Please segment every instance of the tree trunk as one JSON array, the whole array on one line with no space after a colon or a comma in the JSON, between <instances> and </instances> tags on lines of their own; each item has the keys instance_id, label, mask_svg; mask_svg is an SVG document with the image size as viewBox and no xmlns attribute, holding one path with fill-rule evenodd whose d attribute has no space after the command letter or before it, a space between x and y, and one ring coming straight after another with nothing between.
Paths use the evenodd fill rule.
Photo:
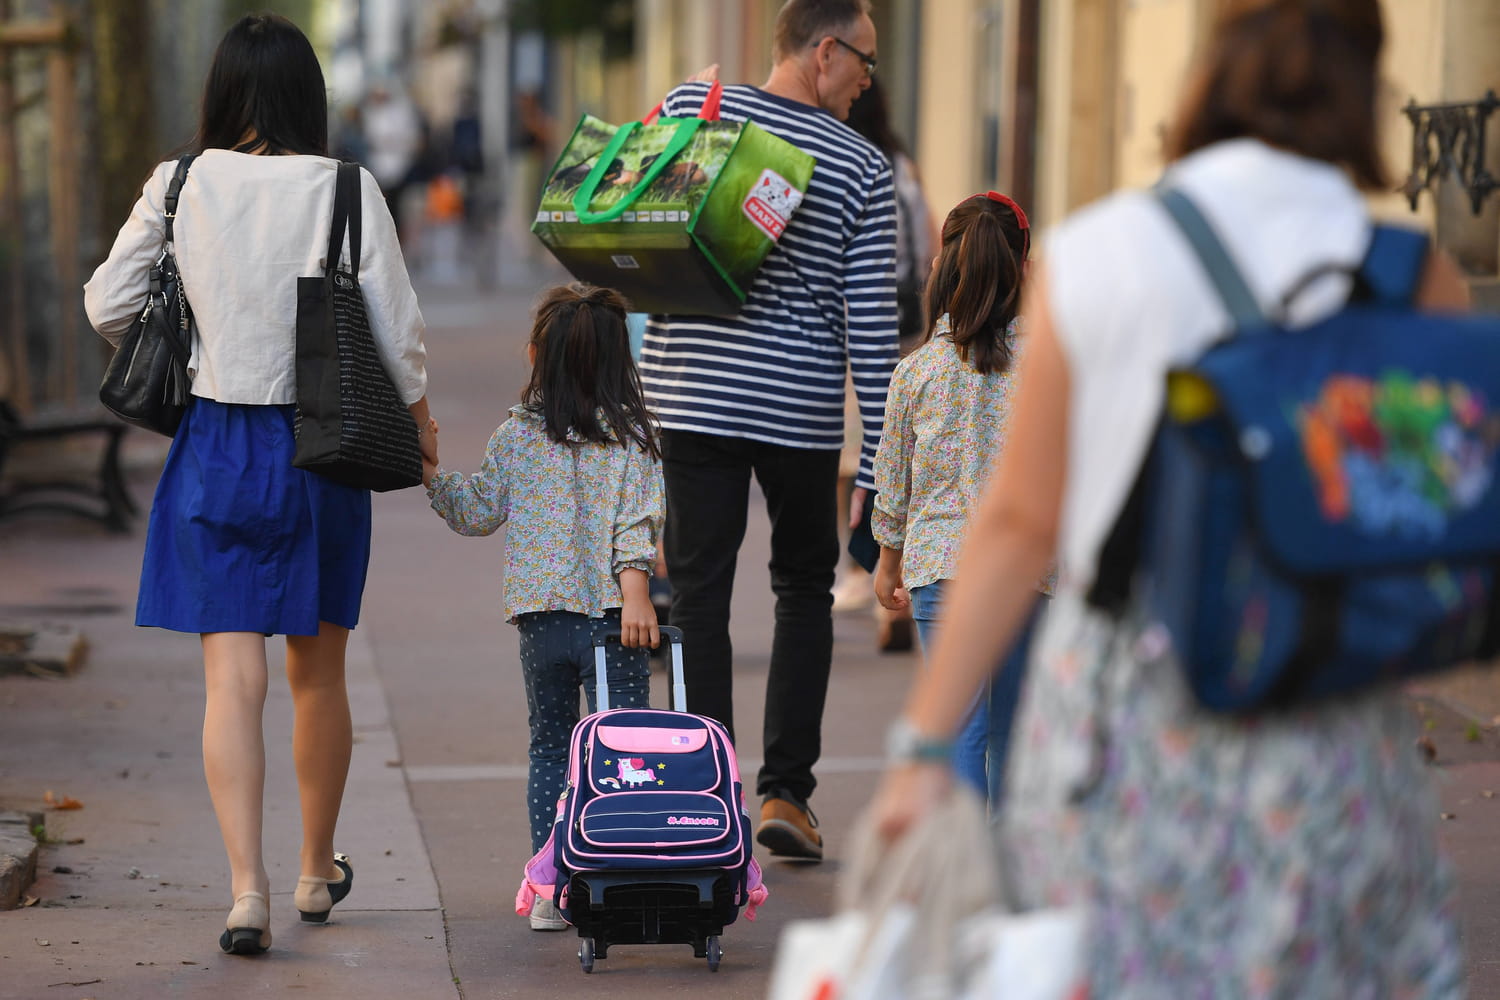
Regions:
<instances>
[{"instance_id":1,"label":"tree trunk","mask_svg":"<svg viewBox=\"0 0 1500 1000\"><path fill-rule=\"evenodd\" d=\"M91 5L95 99L97 104L98 150L100 173L100 247L111 247L116 231L125 222L152 168L161 159L151 87L151 41L149 0L112 0Z\"/></svg>"}]
</instances>

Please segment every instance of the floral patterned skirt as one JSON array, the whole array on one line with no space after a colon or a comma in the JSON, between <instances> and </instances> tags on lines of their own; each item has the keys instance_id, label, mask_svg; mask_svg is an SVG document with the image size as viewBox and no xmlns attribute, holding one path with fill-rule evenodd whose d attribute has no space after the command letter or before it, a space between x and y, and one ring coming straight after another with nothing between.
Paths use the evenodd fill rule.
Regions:
<instances>
[{"instance_id":1,"label":"floral patterned skirt","mask_svg":"<svg viewBox=\"0 0 1500 1000\"><path fill-rule=\"evenodd\" d=\"M1067 591L1050 608L1034 657L1013 738L1001 837L1008 884L1021 908L1082 903L1090 913L1093 996L1113 998L1173 997L1446 998L1463 996L1463 971L1452 874L1437 850L1439 809L1430 774L1415 748L1416 722L1395 693L1383 692L1256 721L1211 715L1197 708L1160 629L1116 625Z\"/></svg>"}]
</instances>

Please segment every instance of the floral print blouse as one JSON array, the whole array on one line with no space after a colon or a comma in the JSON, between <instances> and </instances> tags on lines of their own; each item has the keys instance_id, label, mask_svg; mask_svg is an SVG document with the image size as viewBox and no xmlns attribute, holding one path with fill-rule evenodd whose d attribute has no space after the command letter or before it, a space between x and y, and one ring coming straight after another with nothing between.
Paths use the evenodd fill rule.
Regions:
<instances>
[{"instance_id":1,"label":"floral print blouse","mask_svg":"<svg viewBox=\"0 0 1500 1000\"><path fill-rule=\"evenodd\" d=\"M883 433L875 461L876 498L871 526L875 539L884 547L902 551L902 580L907 590L954 577L968 521L1004 442L1005 429L1014 395L1019 319L1006 332L1015 356L1005 372L980 374L962 359L951 337L951 320L946 313L934 324L933 338L898 364L889 388ZM1050 594L1050 581L1039 588Z\"/></svg>"},{"instance_id":2,"label":"floral print blouse","mask_svg":"<svg viewBox=\"0 0 1500 1000\"><path fill-rule=\"evenodd\" d=\"M491 437L479 473L466 478L457 472L438 472L428 493L432 507L456 533L475 536L488 535L507 523L504 599L507 621L529 612L569 611L595 618L623 604L617 574L631 568L651 573L664 516L664 491L660 463L634 444L622 447L591 442L557 443L548 434L542 417L518 405Z\"/></svg>"}]
</instances>

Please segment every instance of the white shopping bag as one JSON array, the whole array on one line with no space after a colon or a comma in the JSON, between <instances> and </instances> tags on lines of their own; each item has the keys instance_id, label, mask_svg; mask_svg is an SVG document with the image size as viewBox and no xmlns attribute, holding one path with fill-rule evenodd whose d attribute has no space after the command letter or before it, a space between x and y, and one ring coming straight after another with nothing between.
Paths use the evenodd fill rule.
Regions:
<instances>
[{"instance_id":1,"label":"white shopping bag","mask_svg":"<svg viewBox=\"0 0 1500 1000\"><path fill-rule=\"evenodd\" d=\"M911 1000L903 986L910 978L907 962L912 916L910 908L900 907L886 914L873 930L865 913L847 911L826 919L793 921L783 930L771 978L769 1000Z\"/></svg>"},{"instance_id":2,"label":"white shopping bag","mask_svg":"<svg viewBox=\"0 0 1500 1000\"><path fill-rule=\"evenodd\" d=\"M850 867L840 882L839 912L827 919L792 922L783 932L771 978L769 1000L1085 1000L1087 993L1083 962L1084 920L1081 910L1061 908L1014 915L1001 906L994 847L977 796L956 786L950 796L896 844L880 844L867 815L858 822L852 841Z\"/></svg>"}]
</instances>

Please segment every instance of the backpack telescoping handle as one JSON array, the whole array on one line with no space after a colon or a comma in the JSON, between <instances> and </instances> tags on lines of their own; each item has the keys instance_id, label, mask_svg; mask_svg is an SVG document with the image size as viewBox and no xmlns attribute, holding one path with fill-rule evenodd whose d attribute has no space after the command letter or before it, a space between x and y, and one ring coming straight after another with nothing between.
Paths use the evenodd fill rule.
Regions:
<instances>
[{"instance_id":1,"label":"backpack telescoping handle","mask_svg":"<svg viewBox=\"0 0 1500 1000\"><path fill-rule=\"evenodd\" d=\"M682 654L683 634L680 628L661 624L658 628L662 641L668 643L671 661L672 679L672 692L671 707L680 712L686 712L687 708ZM619 643L622 637L617 630L594 636L596 683L596 707L598 711L607 711L610 706L606 659L606 645L611 642Z\"/></svg>"}]
</instances>

